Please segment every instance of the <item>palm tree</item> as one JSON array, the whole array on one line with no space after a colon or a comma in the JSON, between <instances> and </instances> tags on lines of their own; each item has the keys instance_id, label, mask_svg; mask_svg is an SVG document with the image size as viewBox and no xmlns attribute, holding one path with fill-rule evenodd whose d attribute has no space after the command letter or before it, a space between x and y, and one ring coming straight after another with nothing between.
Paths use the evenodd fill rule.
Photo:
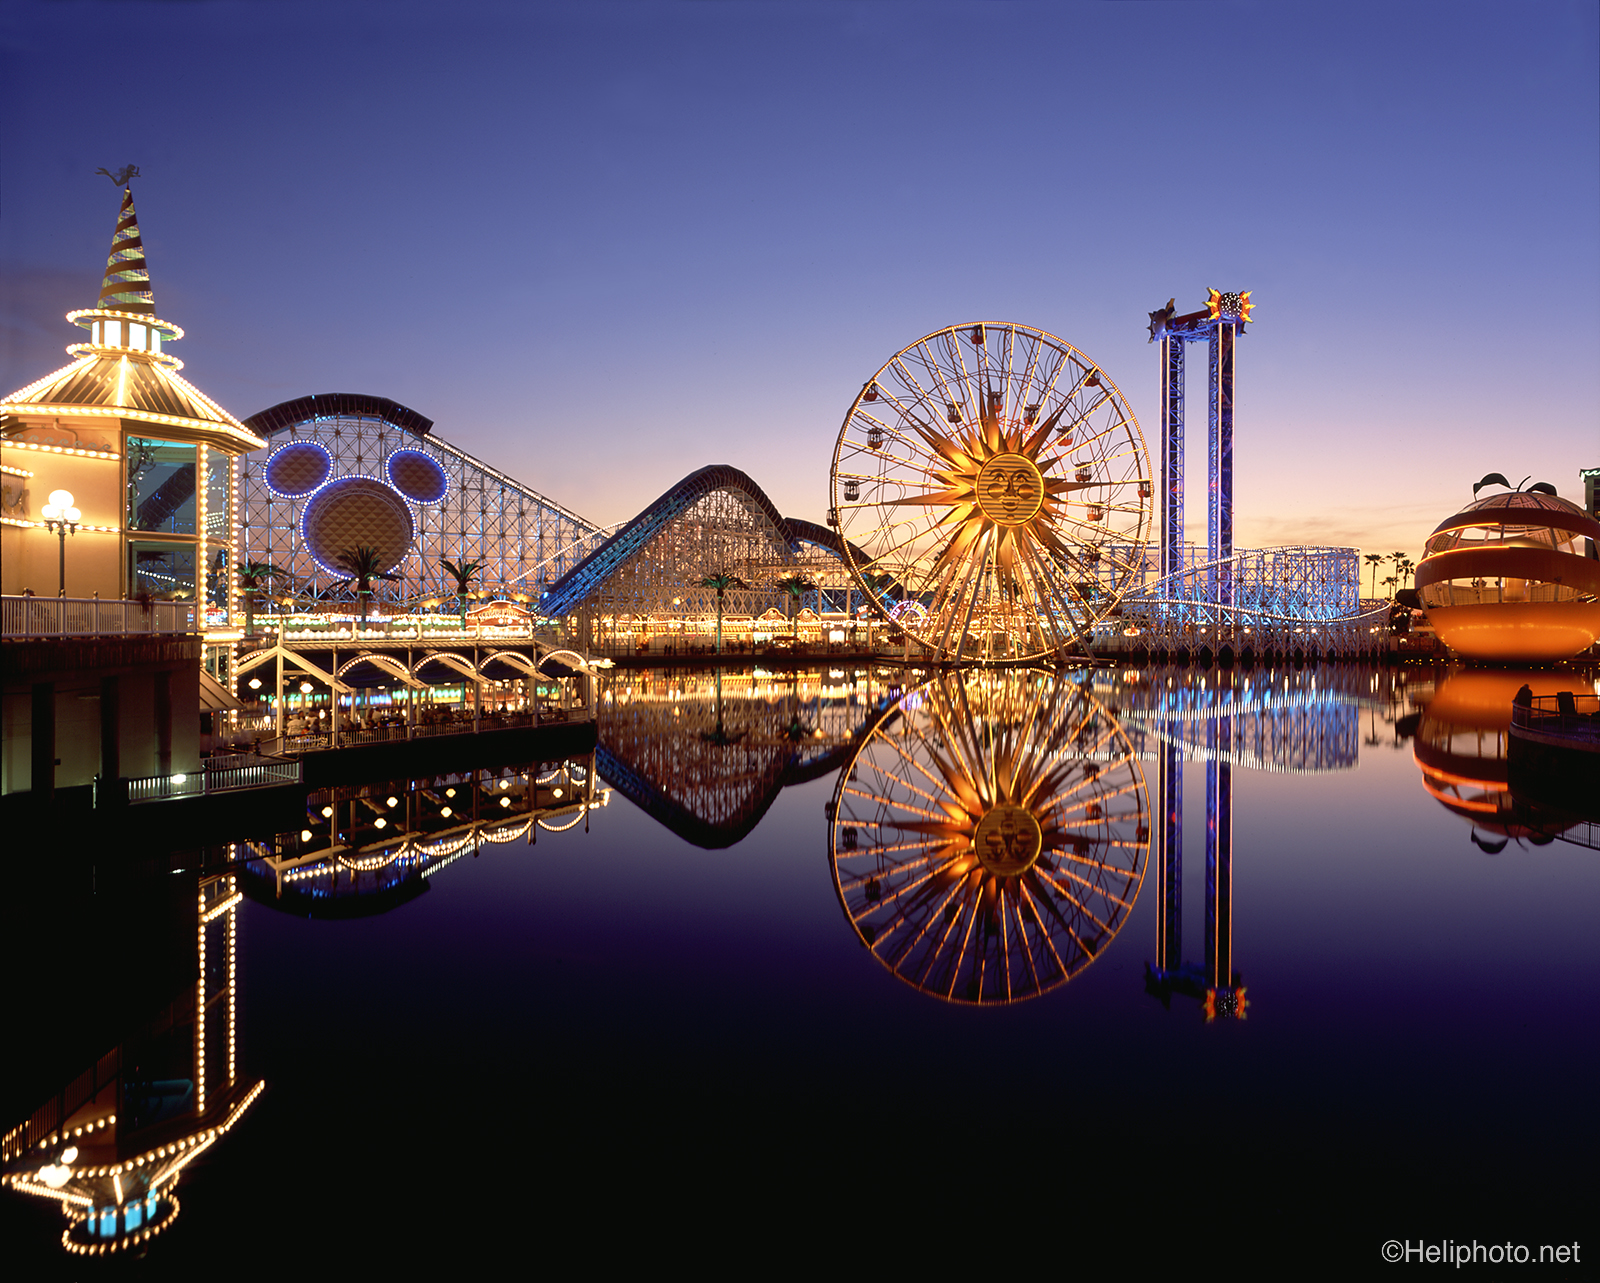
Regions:
<instances>
[{"instance_id":1,"label":"palm tree","mask_svg":"<svg viewBox=\"0 0 1600 1283\"><path fill-rule=\"evenodd\" d=\"M1376 598L1376 569L1384 562L1385 558L1382 554L1366 554L1364 559L1368 565L1372 567L1372 596Z\"/></svg>"},{"instance_id":2,"label":"palm tree","mask_svg":"<svg viewBox=\"0 0 1600 1283\"><path fill-rule=\"evenodd\" d=\"M716 670L716 728L714 732L700 732L700 739L720 747L726 747L736 743L743 739L747 732L742 731L731 734L724 729L721 676L722 672L720 665Z\"/></svg>"},{"instance_id":3,"label":"palm tree","mask_svg":"<svg viewBox=\"0 0 1600 1283\"><path fill-rule=\"evenodd\" d=\"M794 641L798 639L798 615L803 594L816 588L815 584L799 574L778 580L775 586L787 593L793 600L792 629Z\"/></svg>"},{"instance_id":4,"label":"palm tree","mask_svg":"<svg viewBox=\"0 0 1600 1283\"><path fill-rule=\"evenodd\" d=\"M471 580L477 575L481 567L481 563L477 561L464 562L459 565L447 559L440 559L440 565L456 580L456 594L459 604L461 625L464 631L467 608L468 591Z\"/></svg>"},{"instance_id":5,"label":"palm tree","mask_svg":"<svg viewBox=\"0 0 1600 1283\"><path fill-rule=\"evenodd\" d=\"M361 610L361 629L366 631L373 579L397 581L402 577L383 569L383 558L377 550L366 545L359 546L340 555L337 559L342 568L350 572L350 578L342 581L338 586L355 583Z\"/></svg>"},{"instance_id":6,"label":"palm tree","mask_svg":"<svg viewBox=\"0 0 1600 1283\"><path fill-rule=\"evenodd\" d=\"M237 574L242 588L246 614L246 635L253 635L253 618L255 606L262 601L265 588L270 580L286 573L271 563L251 562L239 568Z\"/></svg>"},{"instance_id":7,"label":"palm tree","mask_svg":"<svg viewBox=\"0 0 1600 1283\"><path fill-rule=\"evenodd\" d=\"M722 649L722 622L725 592L729 589L743 589L748 587L745 581L725 570L703 577L698 586L705 588L714 588L717 593L717 616L716 649L720 655Z\"/></svg>"}]
</instances>

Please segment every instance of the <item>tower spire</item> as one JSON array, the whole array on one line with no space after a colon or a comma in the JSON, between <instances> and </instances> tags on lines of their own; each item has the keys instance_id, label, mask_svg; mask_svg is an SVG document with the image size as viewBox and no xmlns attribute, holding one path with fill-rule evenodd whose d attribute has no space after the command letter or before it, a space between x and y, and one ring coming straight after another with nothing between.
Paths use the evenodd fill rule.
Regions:
<instances>
[{"instance_id":1,"label":"tower spire","mask_svg":"<svg viewBox=\"0 0 1600 1283\"><path fill-rule=\"evenodd\" d=\"M153 295L150 286L150 278L130 186L125 189L97 307L129 313L154 315Z\"/></svg>"}]
</instances>

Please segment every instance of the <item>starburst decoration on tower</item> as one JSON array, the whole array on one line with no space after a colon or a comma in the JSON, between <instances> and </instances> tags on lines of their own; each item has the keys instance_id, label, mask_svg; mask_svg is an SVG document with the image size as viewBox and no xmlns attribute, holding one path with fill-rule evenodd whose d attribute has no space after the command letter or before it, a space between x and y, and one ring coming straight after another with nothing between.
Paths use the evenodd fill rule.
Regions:
<instances>
[{"instance_id":1,"label":"starburst decoration on tower","mask_svg":"<svg viewBox=\"0 0 1600 1283\"><path fill-rule=\"evenodd\" d=\"M1250 291L1238 292L1209 289L1206 305L1209 313L1208 319L1212 321L1232 322L1243 324L1250 321L1254 304L1250 302Z\"/></svg>"}]
</instances>

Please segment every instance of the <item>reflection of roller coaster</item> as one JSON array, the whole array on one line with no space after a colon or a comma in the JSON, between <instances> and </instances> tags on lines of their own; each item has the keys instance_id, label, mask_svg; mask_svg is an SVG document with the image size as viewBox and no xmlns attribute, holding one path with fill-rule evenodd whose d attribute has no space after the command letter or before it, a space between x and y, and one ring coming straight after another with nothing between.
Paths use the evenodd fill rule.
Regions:
<instances>
[{"instance_id":1,"label":"reflection of roller coaster","mask_svg":"<svg viewBox=\"0 0 1600 1283\"><path fill-rule=\"evenodd\" d=\"M637 806L686 841L708 850L735 846L754 829L783 788L820 777L840 768L861 734L901 691L867 674L836 674L797 674L781 678L748 673L662 677L645 673L609 675L600 705L596 767L601 776Z\"/></svg>"},{"instance_id":2,"label":"reflection of roller coaster","mask_svg":"<svg viewBox=\"0 0 1600 1283\"><path fill-rule=\"evenodd\" d=\"M1359 754L1359 703L1366 695L1366 675L1349 669L1321 668L1273 673L1225 671L1199 687L1176 674L1156 670L1135 680L1097 683L1097 692L1117 709L1132 736L1149 757L1162 753L1164 745L1176 748L1183 760L1219 761L1269 772L1312 773L1354 769Z\"/></svg>"}]
</instances>

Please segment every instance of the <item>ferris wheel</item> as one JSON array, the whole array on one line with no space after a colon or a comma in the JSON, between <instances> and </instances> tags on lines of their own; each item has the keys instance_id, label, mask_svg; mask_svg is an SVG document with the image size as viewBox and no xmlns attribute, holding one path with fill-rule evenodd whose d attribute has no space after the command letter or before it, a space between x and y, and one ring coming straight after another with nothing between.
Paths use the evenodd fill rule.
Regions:
<instances>
[{"instance_id":1,"label":"ferris wheel","mask_svg":"<svg viewBox=\"0 0 1600 1283\"><path fill-rule=\"evenodd\" d=\"M1101 955L1132 912L1147 864L1150 838L1148 793L1136 752L1122 728L1083 687L1058 675L1031 671L973 669L944 675L910 692L873 728L840 778L833 801L829 851L836 891L853 929L878 961L911 986L949 1001L983 1004L1015 1002L1063 983Z\"/></svg>"},{"instance_id":2,"label":"ferris wheel","mask_svg":"<svg viewBox=\"0 0 1600 1283\"><path fill-rule=\"evenodd\" d=\"M1125 398L1100 368L1076 348L1045 332L1014 324L976 323L939 330L897 353L862 387L838 434L832 466L830 512L857 584L887 612L898 602L914 600L923 608L894 621L943 660L982 662L1038 659L1076 649L1139 575L1151 523L1152 476L1142 433Z\"/></svg>"}]
</instances>

